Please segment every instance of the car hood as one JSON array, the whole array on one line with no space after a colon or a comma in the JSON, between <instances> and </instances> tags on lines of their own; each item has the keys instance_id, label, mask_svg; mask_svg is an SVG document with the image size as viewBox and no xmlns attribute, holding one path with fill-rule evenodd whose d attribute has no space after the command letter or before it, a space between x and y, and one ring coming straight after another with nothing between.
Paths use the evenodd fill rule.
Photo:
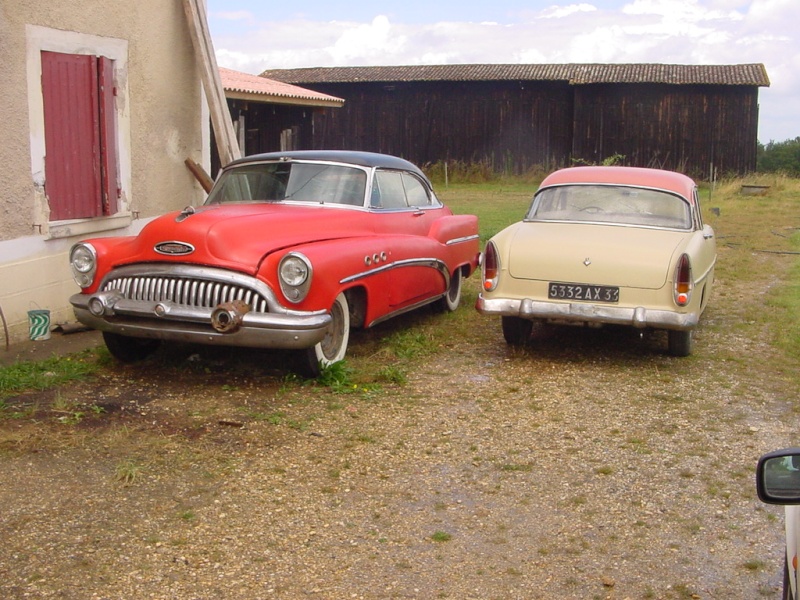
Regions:
<instances>
[{"instance_id":1,"label":"car hood","mask_svg":"<svg viewBox=\"0 0 800 600\"><path fill-rule=\"evenodd\" d=\"M238 205L200 207L191 212L173 212L155 219L142 229L141 233L118 250L117 266L139 262L170 261L219 266L254 273L265 256L272 252L309 242L370 234L368 212L320 206L288 206L284 204L247 204ZM189 254L166 255L155 250L156 246L165 242L179 242L195 249Z\"/></svg>"},{"instance_id":2,"label":"car hood","mask_svg":"<svg viewBox=\"0 0 800 600\"><path fill-rule=\"evenodd\" d=\"M687 237L687 232L589 224L537 223L523 222L515 225L509 235L508 256L508 269L513 278L658 289L667 281L673 256Z\"/></svg>"}]
</instances>

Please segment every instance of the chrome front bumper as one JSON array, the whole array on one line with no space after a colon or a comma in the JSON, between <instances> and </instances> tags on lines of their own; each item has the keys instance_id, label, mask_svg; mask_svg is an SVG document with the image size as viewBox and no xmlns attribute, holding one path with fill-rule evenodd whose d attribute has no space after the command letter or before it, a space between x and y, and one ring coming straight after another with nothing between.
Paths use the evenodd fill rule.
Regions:
<instances>
[{"instance_id":1,"label":"chrome front bumper","mask_svg":"<svg viewBox=\"0 0 800 600\"><path fill-rule=\"evenodd\" d=\"M588 303L564 303L536 301L529 299L487 299L480 293L476 303L476 308L481 314L519 317L527 319L540 319L566 323L611 324L627 325L639 328L648 328L678 330L691 330L698 325L699 315L692 313L683 313L639 307L625 307Z\"/></svg>"},{"instance_id":2,"label":"chrome front bumper","mask_svg":"<svg viewBox=\"0 0 800 600\"><path fill-rule=\"evenodd\" d=\"M132 337L158 339L211 345L234 346L273 349L302 349L312 347L323 339L331 322L331 315L325 312L303 312L297 311L282 313L247 312L241 315L238 325L226 331L218 331L212 324L212 316L219 307L212 308L180 305L168 300L155 301L131 300L111 291L88 295L76 294L70 297L76 318L85 325L94 329Z\"/></svg>"}]
</instances>

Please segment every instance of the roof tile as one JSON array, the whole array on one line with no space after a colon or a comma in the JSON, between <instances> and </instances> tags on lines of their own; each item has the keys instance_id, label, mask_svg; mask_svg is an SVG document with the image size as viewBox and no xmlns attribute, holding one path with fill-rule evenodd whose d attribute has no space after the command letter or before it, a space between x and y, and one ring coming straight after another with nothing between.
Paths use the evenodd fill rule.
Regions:
<instances>
[{"instance_id":1,"label":"roof tile","mask_svg":"<svg viewBox=\"0 0 800 600\"><path fill-rule=\"evenodd\" d=\"M702 84L725 85L743 85L768 87L770 83L764 64L712 65L642 64L473 64L394 66L329 67L266 70L260 75L274 80L297 84L377 82L445 81L565 81L573 85L605 83L662 83L676 85L695 85Z\"/></svg>"},{"instance_id":2,"label":"roof tile","mask_svg":"<svg viewBox=\"0 0 800 600\"><path fill-rule=\"evenodd\" d=\"M224 90L262 96L271 96L277 98L282 98L313 101L320 101L340 106L344 101L339 98L293 85L288 82L275 80L220 67L219 71L222 84Z\"/></svg>"}]
</instances>

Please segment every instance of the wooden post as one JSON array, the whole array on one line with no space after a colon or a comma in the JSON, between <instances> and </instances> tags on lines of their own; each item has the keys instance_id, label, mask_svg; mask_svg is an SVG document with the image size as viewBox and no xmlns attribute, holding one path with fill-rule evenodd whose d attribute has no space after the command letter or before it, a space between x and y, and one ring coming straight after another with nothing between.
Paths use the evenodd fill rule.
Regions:
<instances>
[{"instance_id":1,"label":"wooden post","mask_svg":"<svg viewBox=\"0 0 800 600\"><path fill-rule=\"evenodd\" d=\"M209 107L211 120L215 135L220 161L223 166L235 159L241 157L241 152L237 142L222 85L212 43L209 32L203 0L183 0L184 7L197 63Z\"/></svg>"}]
</instances>

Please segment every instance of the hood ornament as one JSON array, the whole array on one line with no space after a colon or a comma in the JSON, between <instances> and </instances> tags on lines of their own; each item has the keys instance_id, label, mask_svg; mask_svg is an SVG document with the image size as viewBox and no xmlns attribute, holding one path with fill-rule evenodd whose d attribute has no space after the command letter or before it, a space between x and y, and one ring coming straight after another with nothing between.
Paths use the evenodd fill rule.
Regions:
<instances>
[{"instance_id":1,"label":"hood ornament","mask_svg":"<svg viewBox=\"0 0 800 600\"><path fill-rule=\"evenodd\" d=\"M591 265L592 263L591 259L588 257L586 257L583 262L583 264L587 267Z\"/></svg>"},{"instance_id":2,"label":"hood ornament","mask_svg":"<svg viewBox=\"0 0 800 600\"><path fill-rule=\"evenodd\" d=\"M192 205L186 206L176 218L176 222L181 222L196 212L195 208Z\"/></svg>"}]
</instances>

